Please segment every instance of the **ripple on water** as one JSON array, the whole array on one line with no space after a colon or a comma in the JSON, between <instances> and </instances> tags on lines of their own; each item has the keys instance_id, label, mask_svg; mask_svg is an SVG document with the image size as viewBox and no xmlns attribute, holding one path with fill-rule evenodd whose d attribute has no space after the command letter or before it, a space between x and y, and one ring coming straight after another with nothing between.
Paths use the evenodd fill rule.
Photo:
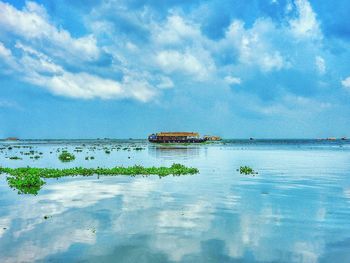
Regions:
<instances>
[{"instance_id":1,"label":"ripple on water","mask_svg":"<svg viewBox=\"0 0 350 263\"><path fill-rule=\"evenodd\" d=\"M12 167L35 165L39 167L68 167L81 166L90 167L140 164L146 166L170 165L175 162L198 168L201 174L187 176L158 178L157 176L143 177L80 177L49 180L37 196L18 195L7 187L5 176L0 177L0 253L2 261L82 261L107 262L117 258L124 263L142 259L146 262L206 262L211 260L217 262L341 262L350 257L349 246L350 234L350 148L324 144L319 145L313 142L269 143L214 145L173 148L169 147L161 148L141 142L99 141L66 143L61 141L32 144L34 150L44 153L37 162L23 156L23 160L11 161L0 155L0 165ZM57 161L57 147L72 150L83 143L87 146L81 153L76 152L76 161L66 164ZM146 150L138 151L112 150L108 156L103 148L114 144L129 147L133 144L140 145ZM238 174L237 168L244 165L250 166L260 174L255 176ZM84 160L87 155L95 156L94 160Z\"/></svg>"}]
</instances>

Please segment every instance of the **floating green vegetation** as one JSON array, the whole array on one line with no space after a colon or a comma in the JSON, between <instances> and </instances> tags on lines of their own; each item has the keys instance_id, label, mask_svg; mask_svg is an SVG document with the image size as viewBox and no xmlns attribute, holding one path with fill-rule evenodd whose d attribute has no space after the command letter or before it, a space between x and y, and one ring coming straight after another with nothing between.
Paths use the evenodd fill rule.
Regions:
<instances>
[{"instance_id":1,"label":"floating green vegetation","mask_svg":"<svg viewBox=\"0 0 350 263\"><path fill-rule=\"evenodd\" d=\"M251 175L249 174L254 175L258 174L258 172L255 172L251 167L247 166L241 166L239 169L240 174ZM238 169L237 170L238 172Z\"/></svg>"},{"instance_id":2,"label":"floating green vegetation","mask_svg":"<svg viewBox=\"0 0 350 263\"><path fill-rule=\"evenodd\" d=\"M134 150L139 151L144 150L144 148L140 147L135 147Z\"/></svg>"},{"instance_id":3,"label":"floating green vegetation","mask_svg":"<svg viewBox=\"0 0 350 263\"><path fill-rule=\"evenodd\" d=\"M169 167L146 167L135 165L136 166L126 167L121 166L110 168L84 168L80 167L64 169L38 168L33 168L29 167L23 168L4 168L0 167L0 174L5 173L9 175L7 178L8 183L11 188L17 189L19 194L37 194L38 192L45 183L41 178L57 178L69 176L91 176L96 175L103 176L101 175L109 176L124 175L131 176L142 175L146 176L151 175L158 175L160 178L168 175L180 175L195 174L199 173L199 169L189 167L179 164L174 164Z\"/></svg>"},{"instance_id":4,"label":"floating green vegetation","mask_svg":"<svg viewBox=\"0 0 350 263\"><path fill-rule=\"evenodd\" d=\"M14 157L9 157L10 160L21 160L23 159L17 156L12 156Z\"/></svg>"},{"instance_id":5,"label":"floating green vegetation","mask_svg":"<svg viewBox=\"0 0 350 263\"><path fill-rule=\"evenodd\" d=\"M15 176L11 176L7 177L7 181L10 187L16 189L17 189L19 194L32 194L36 195L41 188L45 183L38 175L29 173L28 174L24 173L19 173Z\"/></svg>"},{"instance_id":6,"label":"floating green vegetation","mask_svg":"<svg viewBox=\"0 0 350 263\"><path fill-rule=\"evenodd\" d=\"M76 157L72 154L68 152L64 151L59 155L58 159L59 158L62 162L69 162L74 160L75 158Z\"/></svg>"}]
</instances>

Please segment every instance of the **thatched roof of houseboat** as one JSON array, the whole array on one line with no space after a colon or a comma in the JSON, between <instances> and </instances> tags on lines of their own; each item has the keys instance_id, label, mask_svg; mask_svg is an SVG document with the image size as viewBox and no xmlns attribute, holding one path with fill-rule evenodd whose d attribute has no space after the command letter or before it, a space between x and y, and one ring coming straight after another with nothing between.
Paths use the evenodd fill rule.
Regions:
<instances>
[{"instance_id":1,"label":"thatched roof of houseboat","mask_svg":"<svg viewBox=\"0 0 350 263\"><path fill-rule=\"evenodd\" d=\"M159 137L166 136L166 137L171 136L179 136L198 137L199 135L198 133L194 132L159 132L161 133L157 133L158 138Z\"/></svg>"}]
</instances>

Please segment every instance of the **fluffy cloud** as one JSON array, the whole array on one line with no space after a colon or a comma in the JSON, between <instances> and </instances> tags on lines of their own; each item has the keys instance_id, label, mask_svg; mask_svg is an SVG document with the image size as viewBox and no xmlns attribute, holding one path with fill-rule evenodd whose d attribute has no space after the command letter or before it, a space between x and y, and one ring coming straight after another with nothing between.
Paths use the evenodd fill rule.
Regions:
<instances>
[{"instance_id":1,"label":"fluffy cloud","mask_svg":"<svg viewBox=\"0 0 350 263\"><path fill-rule=\"evenodd\" d=\"M157 85L158 88L163 89L167 89L172 88L174 87L174 83L173 82L169 77L161 76L158 84Z\"/></svg>"},{"instance_id":2,"label":"fluffy cloud","mask_svg":"<svg viewBox=\"0 0 350 263\"><path fill-rule=\"evenodd\" d=\"M324 74L326 71L326 64L324 59L320 56L316 56L315 61L316 66L320 74Z\"/></svg>"},{"instance_id":3,"label":"fluffy cloud","mask_svg":"<svg viewBox=\"0 0 350 263\"><path fill-rule=\"evenodd\" d=\"M4 59L9 59L12 55L10 50L5 47L3 43L0 42L0 56Z\"/></svg>"},{"instance_id":4,"label":"fluffy cloud","mask_svg":"<svg viewBox=\"0 0 350 263\"><path fill-rule=\"evenodd\" d=\"M34 84L47 88L55 94L75 98L91 99L94 98L110 99L115 98L135 98L141 101L147 101L154 95L147 83L135 82L127 78L123 82L119 82L112 80L103 78L85 73L75 73L63 72L62 74L51 76L53 77L46 77L34 74L27 79Z\"/></svg>"},{"instance_id":5,"label":"fluffy cloud","mask_svg":"<svg viewBox=\"0 0 350 263\"><path fill-rule=\"evenodd\" d=\"M230 84L231 85L236 85L241 84L241 79L237 77L228 76L227 75L224 79L226 83Z\"/></svg>"},{"instance_id":6,"label":"fluffy cloud","mask_svg":"<svg viewBox=\"0 0 350 263\"><path fill-rule=\"evenodd\" d=\"M166 44L171 45L181 44L188 39L190 41L201 37L201 33L198 25L194 25L189 22L185 20L180 16L175 14L171 14L167 19L166 23L162 26L156 25L152 31L153 38L157 44L158 43L162 45Z\"/></svg>"},{"instance_id":7,"label":"fluffy cloud","mask_svg":"<svg viewBox=\"0 0 350 263\"><path fill-rule=\"evenodd\" d=\"M347 89L350 90L350 76L341 81L342 86Z\"/></svg>"},{"instance_id":8,"label":"fluffy cloud","mask_svg":"<svg viewBox=\"0 0 350 263\"><path fill-rule=\"evenodd\" d=\"M243 22L238 20L233 21L226 32L226 37L224 41L229 44L233 45L234 49L238 52L239 60L243 65L256 66L265 72L276 70L279 70L287 66L287 64L279 51L271 40L270 40L273 33L278 33L278 31L273 23L269 20L262 19L255 22L252 28L246 30Z\"/></svg>"},{"instance_id":9,"label":"fluffy cloud","mask_svg":"<svg viewBox=\"0 0 350 263\"><path fill-rule=\"evenodd\" d=\"M0 41L0 56L7 67L3 73L14 73L17 78L27 82L44 88L56 95L74 98L91 99L95 98L108 99L122 99L129 98L144 102L150 101L156 94L155 87L151 85L145 77L132 74L132 71L121 69L126 72L120 81L112 78L105 78L89 72L84 71L90 66L85 64L94 61L98 59L101 52L96 43L96 39L91 35L74 39L68 31L55 27L50 21L45 9L41 6L33 2L27 2L23 9L19 10L7 3L0 2L0 11L1 15L0 20L1 31L7 36L14 35L27 44L18 41L11 47L13 52ZM77 65L77 69L73 72L66 70L62 64L70 64L73 60L80 61Z\"/></svg>"},{"instance_id":10,"label":"fluffy cloud","mask_svg":"<svg viewBox=\"0 0 350 263\"><path fill-rule=\"evenodd\" d=\"M288 70L298 71L301 76L306 71L314 72L316 67L319 73L314 76L318 77L326 72L326 65L320 45L314 45L323 39L319 21L316 14L307 0L294 0L285 5L281 0L273 5L283 9L281 21L270 17L255 17L249 22L240 17L232 16L224 29L221 38L210 39L203 29L203 21L194 10L177 8L164 10L159 13L155 6L145 3L144 8L131 7L127 1L120 1L118 6L112 1L98 3L84 18L84 24L89 33L79 37L73 36L69 30L63 29L52 21L44 7L33 2L27 2L21 10L9 4L0 2L0 12L5 15L0 17L0 38L6 45L0 45L0 56L8 58L6 64L12 63L11 69L21 73L21 78L26 81L45 88L56 95L87 99L99 98L106 99L121 99L130 98L145 102L154 99L156 94L165 93L171 88L180 88L186 84L193 86L193 81L199 81L204 85L231 92L227 87L231 85L249 85L251 80L263 76L269 84L267 88L272 96L289 87L283 87L273 78L278 74L282 74ZM20 40L13 47L9 41L1 39L3 35L8 36L15 35ZM299 89L291 85L290 89ZM17 52L21 49L22 55Z\"/></svg>"},{"instance_id":11,"label":"fluffy cloud","mask_svg":"<svg viewBox=\"0 0 350 263\"><path fill-rule=\"evenodd\" d=\"M86 36L79 38L73 38L69 32L63 29L59 29L52 24L48 19L45 9L41 6L33 2L28 1L23 9L19 10L7 3L0 2L0 26L5 31L14 34L28 41L32 42L43 43L42 47L45 49L51 49L51 53L55 55L60 56L66 59L69 56L77 57L79 53L79 58L86 60L95 60L99 55L99 50L96 44L96 39L91 35Z\"/></svg>"},{"instance_id":12,"label":"fluffy cloud","mask_svg":"<svg viewBox=\"0 0 350 263\"><path fill-rule=\"evenodd\" d=\"M149 29L152 35L152 45L157 51L155 57L156 64L158 65L159 69L167 73L182 73L191 77L199 81L205 81L215 74L216 69L211 52L206 47L208 41L202 34L200 30L200 26L192 21L174 13L170 13L164 23L154 25L152 24Z\"/></svg>"},{"instance_id":13,"label":"fluffy cloud","mask_svg":"<svg viewBox=\"0 0 350 263\"><path fill-rule=\"evenodd\" d=\"M168 73L181 72L191 75L195 77L199 80L205 80L210 74L214 69L214 65L211 60L209 54L207 57L204 51L201 57L195 55L190 51L181 52L174 50L164 50L157 54L156 60L161 69Z\"/></svg>"},{"instance_id":14,"label":"fluffy cloud","mask_svg":"<svg viewBox=\"0 0 350 263\"><path fill-rule=\"evenodd\" d=\"M295 0L294 2L297 9L298 17L295 19L290 20L290 25L292 33L298 38L303 39L305 38L318 39L322 38L322 34L320 28L320 26L315 13L312 8L310 4L307 0Z\"/></svg>"},{"instance_id":15,"label":"fluffy cloud","mask_svg":"<svg viewBox=\"0 0 350 263\"><path fill-rule=\"evenodd\" d=\"M0 62L0 66L5 64L7 67L7 72L9 68L17 68L18 66L14 58L10 49L6 48L2 42L0 40L0 58L1 58Z\"/></svg>"},{"instance_id":16,"label":"fluffy cloud","mask_svg":"<svg viewBox=\"0 0 350 263\"><path fill-rule=\"evenodd\" d=\"M56 64L46 55L30 47L18 43L14 46L23 52L22 56L17 58L20 63L20 67L13 68L21 77L25 81L44 88L57 95L74 98L91 99L95 98L108 99L115 99L132 98L144 102L150 101L155 94L154 88L146 80L140 79L136 79L132 76L124 75L122 81L118 81L101 77L84 72L80 72L74 73L67 71L61 66ZM10 61L15 60L11 53L3 51L9 58Z\"/></svg>"}]
</instances>

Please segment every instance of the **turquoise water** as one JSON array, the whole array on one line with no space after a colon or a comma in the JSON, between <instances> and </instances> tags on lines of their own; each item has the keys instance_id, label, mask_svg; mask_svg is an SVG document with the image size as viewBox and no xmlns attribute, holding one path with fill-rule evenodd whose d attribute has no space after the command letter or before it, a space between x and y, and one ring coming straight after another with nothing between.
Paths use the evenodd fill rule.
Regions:
<instances>
[{"instance_id":1,"label":"turquoise water","mask_svg":"<svg viewBox=\"0 0 350 263\"><path fill-rule=\"evenodd\" d=\"M143 177L139 176L133 177L120 176L112 177L82 177L49 179L37 195L19 195L7 186L6 175L0 175L0 262L7 262L317 262L350 262L350 145L348 141L327 142L306 140L252 141L238 140L206 145L157 147L144 141L47 141L1 142L0 165L6 167L22 167L28 165L34 167L110 167L118 165L168 166L175 162L198 168L201 174L179 177L169 176L161 179L157 176ZM83 148L82 152L75 152L76 160L69 163L60 163L57 150L65 148L72 152L77 146ZM260 173L256 176L239 174L236 169L245 164ZM31 150L22 146L31 146L32 150L43 153L37 161L19 153ZM114 145L131 150L113 150L107 155L103 149ZM20 156L23 160L8 160L12 156ZM135 145L144 149L140 151L132 150ZM95 160L85 160L85 156L94 156Z\"/></svg>"}]
</instances>

